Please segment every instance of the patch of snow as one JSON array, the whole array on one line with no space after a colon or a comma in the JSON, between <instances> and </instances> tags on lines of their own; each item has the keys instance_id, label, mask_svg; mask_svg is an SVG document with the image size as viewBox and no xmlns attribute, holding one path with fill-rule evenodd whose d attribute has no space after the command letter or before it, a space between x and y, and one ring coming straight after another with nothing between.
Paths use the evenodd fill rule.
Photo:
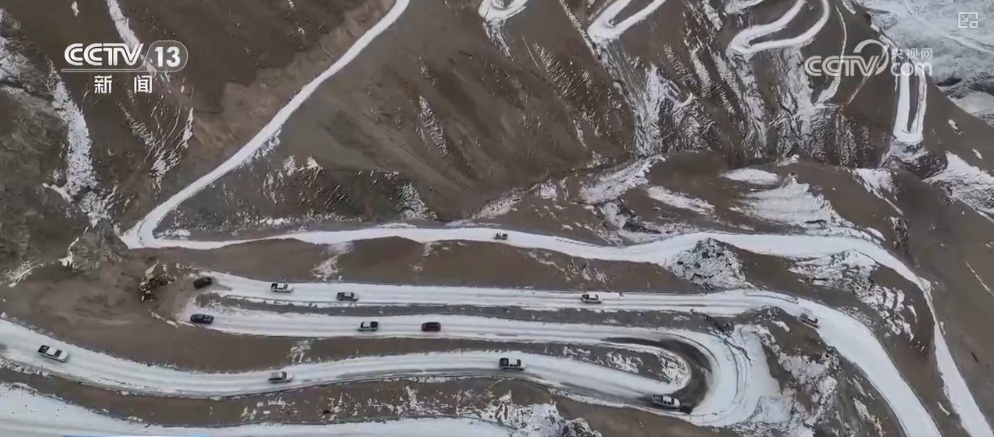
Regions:
<instances>
[{"instance_id":1,"label":"patch of snow","mask_svg":"<svg viewBox=\"0 0 994 437\"><path fill-rule=\"evenodd\" d=\"M770 350L776 355L778 363L791 375L797 384L786 384L783 390L785 397L794 398L798 392L802 392L810 396L812 412L795 401L795 409L807 418L800 423L788 422L797 428L817 422L824 414L826 410L834 406L837 384L837 379L833 376L838 365L838 358L833 355L822 355L823 362L816 361L809 357L792 355L784 353L767 331L763 341ZM812 435L809 429L803 435Z\"/></svg>"},{"instance_id":2,"label":"patch of snow","mask_svg":"<svg viewBox=\"0 0 994 437\"><path fill-rule=\"evenodd\" d=\"M879 198L885 201L899 213L903 212L886 196L889 194L894 194L894 184L892 175L889 169L881 168L877 168L873 169L867 168L861 168L851 171L857 180L863 185L865 189Z\"/></svg>"},{"instance_id":3,"label":"patch of snow","mask_svg":"<svg viewBox=\"0 0 994 437\"><path fill-rule=\"evenodd\" d=\"M913 335L910 324L905 321L903 314L905 309L910 307L905 301L904 291L876 285L870 277L880 267L876 261L863 253L854 250L850 250L828 256L799 261L789 268L792 272L807 278L815 285L851 292L862 302L878 313L879 317L878 321L892 335L907 335L910 339Z\"/></svg>"},{"instance_id":4,"label":"patch of snow","mask_svg":"<svg viewBox=\"0 0 994 437\"><path fill-rule=\"evenodd\" d=\"M950 196L962 202L989 219L994 219L994 177L982 170L971 165L957 155L951 152L946 152L947 167L941 172L926 179L927 182L941 188Z\"/></svg>"},{"instance_id":5,"label":"patch of snow","mask_svg":"<svg viewBox=\"0 0 994 437\"><path fill-rule=\"evenodd\" d=\"M559 198L559 193L556 185L550 182L545 182L535 187L533 191L538 198L549 200L555 200Z\"/></svg>"},{"instance_id":6,"label":"patch of snow","mask_svg":"<svg viewBox=\"0 0 994 437\"><path fill-rule=\"evenodd\" d=\"M72 204L73 200L71 196L61 187L60 187L46 183L43 183L42 186L47 189L50 189L55 192L67 202L67 203Z\"/></svg>"},{"instance_id":7,"label":"patch of snow","mask_svg":"<svg viewBox=\"0 0 994 437\"><path fill-rule=\"evenodd\" d=\"M74 245L78 242L80 237L77 237L67 248L67 256L59 260L60 264L64 266L64 267L73 268L74 264L72 249Z\"/></svg>"},{"instance_id":8,"label":"patch of snow","mask_svg":"<svg viewBox=\"0 0 994 437\"><path fill-rule=\"evenodd\" d=\"M437 220L437 216L435 212L428 208L415 188L412 184L408 183L400 187L400 197L398 206L402 208L401 213L404 219L411 220Z\"/></svg>"},{"instance_id":9,"label":"patch of snow","mask_svg":"<svg viewBox=\"0 0 994 437\"><path fill-rule=\"evenodd\" d=\"M927 78L924 71L918 71L915 77L916 88L915 93L915 111L913 116L910 111L911 105L911 75L899 75L896 79L899 85L899 94L893 130L892 135L897 142L904 145L917 145L923 141L924 118L927 110Z\"/></svg>"},{"instance_id":10,"label":"patch of snow","mask_svg":"<svg viewBox=\"0 0 994 437\"><path fill-rule=\"evenodd\" d=\"M312 343L312 339L304 339L297 342L291 347L290 352L290 357L291 363L298 364L305 362L306 355L311 349Z\"/></svg>"},{"instance_id":11,"label":"patch of snow","mask_svg":"<svg viewBox=\"0 0 994 437\"><path fill-rule=\"evenodd\" d=\"M607 356L610 366L616 369L632 373L639 373L640 366L643 364L641 358L626 355L614 352L609 352Z\"/></svg>"},{"instance_id":12,"label":"patch of snow","mask_svg":"<svg viewBox=\"0 0 994 437\"><path fill-rule=\"evenodd\" d=\"M951 414L944 406L941 402L937 402L938 407L943 411L943 413L947 415L948 416L952 415Z\"/></svg>"},{"instance_id":13,"label":"patch of snow","mask_svg":"<svg viewBox=\"0 0 994 437\"><path fill-rule=\"evenodd\" d=\"M488 36L506 56L511 57L510 50L504 34L504 25L508 20L524 10L528 0L482 0L478 10L479 15L484 19L484 29Z\"/></svg>"},{"instance_id":14,"label":"patch of snow","mask_svg":"<svg viewBox=\"0 0 994 437\"><path fill-rule=\"evenodd\" d=\"M43 265L43 263L39 261L25 261L10 271L6 273L5 278L8 284L8 287L13 287L30 275L34 269Z\"/></svg>"},{"instance_id":15,"label":"patch of snow","mask_svg":"<svg viewBox=\"0 0 994 437\"><path fill-rule=\"evenodd\" d=\"M746 287L750 286L742 269L742 263L728 245L712 239L706 239L697 243L693 249L679 253L673 261L665 266L677 276L697 284L724 289Z\"/></svg>"},{"instance_id":16,"label":"patch of snow","mask_svg":"<svg viewBox=\"0 0 994 437\"><path fill-rule=\"evenodd\" d=\"M189 141L193 136L193 126L194 120L192 107L188 112L184 129L179 140L174 147L168 149L161 145L157 147L152 146L155 150L155 160L152 166L152 170L153 185L157 190L161 188L161 183L166 174L178 165L189 145ZM147 139L146 144L151 144Z\"/></svg>"},{"instance_id":17,"label":"patch of snow","mask_svg":"<svg viewBox=\"0 0 994 437\"><path fill-rule=\"evenodd\" d=\"M978 281L986 291L994 297L994 293L991 289L976 272L969 262L967 262L966 265L968 268L973 274Z\"/></svg>"},{"instance_id":18,"label":"patch of snow","mask_svg":"<svg viewBox=\"0 0 994 437\"><path fill-rule=\"evenodd\" d=\"M656 356L658 356L663 379L671 383L678 384L683 387L689 382L692 375L691 370L686 360L672 354L667 351L663 351Z\"/></svg>"},{"instance_id":19,"label":"patch of snow","mask_svg":"<svg viewBox=\"0 0 994 437\"><path fill-rule=\"evenodd\" d=\"M714 212L714 206L705 200L700 199L681 193L670 191L663 187L659 186L653 186L646 189L648 196L658 201L673 207L690 211L703 215L709 214Z\"/></svg>"},{"instance_id":20,"label":"patch of snow","mask_svg":"<svg viewBox=\"0 0 994 437\"><path fill-rule=\"evenodd\" d=\"M984 159L982 154L977 150L976 149L972 149L973 152L978 159Z\"/></svg>"},{"instance_id":21,"label":"patch of snow","mask_svg":"<svg viewBox=\"0 0 994 437\"><path fill-rule=\"evenodd\" d=\"M778 184L780 181L780 176L774 173L763 170L748 168L740 168L723 174L722 177L730 180L764 186L769 186Z\"/></svg>"},{"instance_id":22,"label":"patch of snow","mask_svg":"<svg viewBox=\"0 0 994 437\"><path fill-rule=\"evenodd\" d=\"M799 163L800 159L800 156L796 154L789 156L785 157L777 161L776 164L779 167L783 167Z\"/></svg>"},{"instance_id":23,"label":"patch of snow","mask_svg":"<svg viewBox=\"0 0 994 437\"><path fill-rule=\"evenodd\" d=\"M597 204L616 199L631 189L647 184L646 173L656 164L666 159L660 156L647 157L635 161L614 171L598 176L594 182L582 186L580 196L584 203L591 204Z\"/></svg>"},{"instance_id":24,"label":"patch of snow","mask_svg":"<svg viewBox=\"0 0 994 437\"><path fill-rule=\"evenodd\" d=\"M677 84L665 77L656 65L647 62L645 66L633 66L634 61L628 58L619 42L620 36L628 29L646 18L663 4L667 0L654 0L620 22L616 19L632 0L615 0L602 9L594 18L586 32L595 56L605 66L616 81L614 85L627 101L629 106L633 111L635 127L634 147L637 157L649 156L664 151L660 121L666 102L670 102L669 111L674 115L691 102L693 95L688 95L686 99L680 99L681 91ZM562 1L564 9L569 9Z\"/></svg>"},{"instance_id":25,"label":"patch of snow","mask_svg":"<svg viewBox=\"0 0 994 437\"><path fill-rule=\"evenodd\" d=\"M64 151L64 158L66 165L64 176L66 183L62 188L69 194L71 198L76 199L79 207L89 218L91 225L95 225L100 219L109 219L108 204L108 198L103 198L98 194L99 186L92 162L91 151L92 145L85 119L82 112L72 99L68 89L54 69L50 79L54 83L53 90L53 106L57 115L63 120L66 126L67 136Z\"/></svg>"},{"instance_id":26,"label":"patch of snow","mask_svg":"<svg viewBox=\"0 0 994 437\"><path fill-rule=\"evenodd\" d=\"M953 130L958 134L962 133L958 126L958 125L954 120L950 119L949 118L948 123Z\"/></svg>"},{"instance_id":27,"label":"patch of snow","mask_svg":"<svg viewBox=\"0 0 994 437\"><path fill-rule=\"evenodd\" d=\"M419 108L420 106L419 118L420 124L419 131L425 142L434 145L439 152L441 156L446 157L449 153L446 143L445 133L428 101L423 96L419 98Z\"/></svg>"},{"instance_id":28,"label":"patch of snow","mask_svg":"<svg viewBox=\"0 0 994 437\"><path fill-rule=\"evenodd\" d=\"M351 251L353 245L349 242L330 244L324 255L329 256L311 271L319 280L327 280L334 277L339 276L339 272L337 264L339 257Z\"/></svg>"},{"instance_id":29,"label":"patch of snow","mask_svg":"<svg viewBox=\"0 0 994 437\"><path fill-rule=\"evenodd\" d=\"M731 209L754 217L773 222L798 226L811 225L821 223L827 226L840 226L851 227L851 223L842 218L822 195L811 192L809 184L797 182L796 177L790 177L787 181L777 188L745 194L741 207L735 207Z\"/></svg>"},{"instance_id":30,"label":"patch of snow","mask_svg":"<svg viewBox=\"0 0 994 437\"><path fill-rule=\"evenodd\" d=\"M894 188L892 176L889 170L880 168L875 169L863 168L853 170L853 173L867 189L880 197L884 197L884 194L893 194Z\"/></svg>"},{"instance_id":31,"label":"patch of snow","mask_svg":"<svg viewBox=\"0 0 994 437\"><path fill-rule=\"evenodd\" d=\"M512 211L512 207L520 201L521 197L513 192L512 194L501 197L487 204L472 216L477 219L486 218L495 218L506 214Z\"/></svg>"},{"instance_id":32,"label":"patch of snow","mask_svg":"<svg viewBox=\"0 0 994 437\"><path fill-rule=\"evenodd\" d=\"M130 28L128 19L123 13L120 7L118 0L105 0L111 17L114 22L115 27L122 41L132 47L136 46L141 43L134 31Z\"/></svg>"},{"instance_id":33,"label":"patch of snow","mask_svg":"<svg viewBox=\"0 0 994 437\"><path fill-rule=\"evenodd\" d=\"M282 128L278 128L274 134L270 137L257 149L241 164L242 166L256 160L263 158L273 151L281 142Z\"/></svg>"},{"instance_id":34,"label":"patch of snow","mask_svg":"<svg viewBox=\"0 0 994 437\"><path fill-rule=\"evenodd\" d=\"M73 1L71 5L71 8L75 17L78 17L79 11L78 6L76 1Z\"/></svg>"},{"instance_id":35,"label":"patch of snow","mask_svg":"<svg viewBox=\"0 0 994 437\"><path fill-rule=\"evenodd\" d=\"M187 230L183 229L170 229L165 231L161 235L163 236L177 238L187 238L191 236L191 232Z\"/></svg>"},{"instance_id":36,"label":"patch of snow","mask_svg":"<svg viewBox=\"0 0 994 437\"><path fill-rule=\"evenodd\" d=\"M28 61L29 60L18 51L11 48L10 42L0 34L0 81L4 81L19 78ZM0 21L4 18L2 9L0 9Z\"/></svg>"},{"instance_id":37,"label":"patch of snow","mask_svg":"<svg viewBox=\"0 0 994 437\"><path fill-rule=\"evenodd\" d=\"M986 120L994 117L994 96L985 92L979 91L972 91L961 97L952 97L951 100L958 106L965 111L979 118Z\"/></svg>"}]
</instances>

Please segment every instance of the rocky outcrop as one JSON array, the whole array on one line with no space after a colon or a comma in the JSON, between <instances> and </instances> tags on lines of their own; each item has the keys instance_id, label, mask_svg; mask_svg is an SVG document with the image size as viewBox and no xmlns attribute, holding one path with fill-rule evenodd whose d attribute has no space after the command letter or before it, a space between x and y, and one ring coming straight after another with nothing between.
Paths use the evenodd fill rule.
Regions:
<instances>
[{"instance_id":1,"label":"rocky outcrop","mask_svg":"<svg viewBox=\"0 0 994 437\"><path fill-rule=\"evenodd\" d=\"M61 158L66 155L67 128L59 116L55 101L56 81L52 80L53 70L47 60L27 41L18 22L0 9L0 121L0 185L0 282L15 283L21 279L45 258L57 258L73 238L82 231L85 221L68 202L72 200L50 182L54 183L52 176L60 170Z\"/></svg>"},{"instance_id":2,"label":"rocky outcrop","mask_svg":"<svg viewBox=\"0 0 994 437\"><path fill-rule=\"evenodd\" d=\"M86 229L84 233L68 247L68 256L63 259L63 263L75 271L87 273L97 271L107 263L118 263L128 256L129 248L119 239L114 230L106 221L101 221Z\"/></svg>"},{"instance_id":3,"label":"rocky outcrop","mask_svg":"<svg viewBox=\"0 0 994 437\"><path fill-rule=\"evenodd\" d=\"M559 437L602 437L602 434L590 428L589 424L584 419L574 419L564 425L563 429Z\"/></svg>"}]
</instances>

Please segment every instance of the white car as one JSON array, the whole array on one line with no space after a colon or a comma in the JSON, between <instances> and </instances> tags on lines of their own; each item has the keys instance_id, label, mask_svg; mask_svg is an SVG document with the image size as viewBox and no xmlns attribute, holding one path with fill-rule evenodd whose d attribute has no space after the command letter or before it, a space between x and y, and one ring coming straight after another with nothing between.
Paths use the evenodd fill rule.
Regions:
<instances>
[{"instance_id":1,"label":"white car","mask_svg":"<svg viewBox=\"0 0 994 437\"><path fill-rule=\"evenodd\" d=\"M598 294L585 293L581 295L581 300L583 303L596 304L602 303L602 302Z\"/></svg>"},{"instance_id":2,"label":"white car","mask_svg":"<svg viewBox=\"0 0 994 437\"><path fill-rule=\"evenodd\" d=\"M810 312L805 310L801 313L800 318L801 321L808 324L813 327L817 327L819 323L819 319L811 314Z\"/></svg>"},{"instance_id":3,"label":"white car","mask_svg":"<svg viewBox=\"0 0 994 437\"><path fill-rule=\"evenodd\" d=\"M358 329L361 332L373 332L378 330L379 326L378 321L362 321Z\"/></svg>"},{"instance_id":4,"label":"white car","mask_svg":"<svg viewBox=\"0 0 994 437\"><path fill-rule=\"evenodd\" d=\"M287 293L292 292L293 288L290 284L286 283L271 283L270 287L271 291L276 292Z\"/></svg>"},{"instance_id":5,"label":"white car","mask_svg":"<svg viewBox=\"0 0 994 437\"><path fill-rule=\"evenodd\" d=\"M268 378L268 382L273 383L279 383L290 382L293 378L293 374L285 371L279 371L275 372L272 372Z\"/></svg>"},{"instance_id":6,"label":"white car","mask_svg":"<svg viewBox=\"0 0 994 437\"><path fill-rule=\"evenodd\" d=\"M68 358L68 353L59 349L54 348L46 345L39 346L38 353L44 357L61 362L65 362Z\"/></svg>"},{"instance_id":7,"label":"white car","mask_svg":"<svg viewBox=\"0 0 994 437\"><path fill-rule=\"evenodd\" d=\"M651 395L651 402L655 405L664 409L671 410L676 410L680 409L681 404L679 400L671 396L663 395Z\"/></svg>"}]
</instances>

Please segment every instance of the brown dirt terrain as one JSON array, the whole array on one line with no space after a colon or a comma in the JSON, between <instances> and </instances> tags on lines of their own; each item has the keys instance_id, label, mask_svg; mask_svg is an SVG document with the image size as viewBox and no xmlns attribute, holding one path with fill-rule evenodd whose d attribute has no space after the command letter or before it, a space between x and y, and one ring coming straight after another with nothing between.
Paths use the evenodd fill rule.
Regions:
<instances>
[{"instance_id":1,"label":"brown dirt terrain","mask_svg":"<svg viewBox=\"0 0 994 437\"><path fill-rule=\"evenodd\" d=\"M190 148L197 153L185 155L175 171L165 179L163 193L174 191L215 166L234 146L242 144L304 84L323 70L390 6L387 1L364 1L354 0L325 5L305 1L297 11L285 11L286 4L254 2L249 6L233 9L184 2L164 7L160 3L141 0L122 0L120 4L130 26L141 40L176 39L186 41L192 57L188 67L168 84L159 83L161 92L147 97L134 97L122 91L108 96L83 97L89 86L90 75L66 75L66 81L77 102L82 102L91 137L102 146L95 148L99 175L123 175L120 180L132 181L119 196L130 200L116 207L128 211L127 218L150 206L159 192L140 175L148 174L153 163L144 151L145 147L125 120L124 112L144 123L159 141L179 140L165 131L172 118L186 117L187 108L194 108L195 126ZM20 22L24 33L41 52L62 65L62 52L71 41L117 41L119 37L104 3L88 3L80 6L80 17L86 17L86 25L82 27L70 8L35 8L28 2L13 2L4 9ZM131 84L122 77L115 83L119 91ZM115 147L103 146L105 138L114 138ZM227 44L233 44L241 50L218 50ZM286 50L289 42L295 50Z\"/></svg>"},{"instance_id":2,"label":"brown dirt terrain","mask_svg":"<svg viewBox=\"0 0 994 437\"><path fill-rule=\"evenodd\" d=\"M643 189L631 190L622 197L626 207L630 208L641 218L651 222L674 222L698 227L703 230L713 230L742 233L798 233L805 228L773 223L750 216L734 210L741 207L745 196L750 192L773 189L777 186L759 186L719 177L729 169L720 154L706 153L679 153L669 156L667 160L654 166L647 176L647 187L658 186L704 200L714 206L713 219L688 211L670 207L649 197ZM784 180L792 173L796 175L798 183L809 184L811 193L823 195L838 214L861 229L871 228L880 232L888 242L894 243L895 237L890 218L899 215L894 209L864 188L852 171L839 167L824 166L805 159L795 164L783 165L768 164L750 167L776 174Z\"/></svg>"},{"instance_id":3,"label":"brown dirt terrain","mask_svg":"<svg viewBox=\"0 0 994 437\"><path fill-rule=\"evenodd\" d=\"M936 318L943 324L948 344L957 366L963 374L982 411L986 414L989 422L994 422L994 383L989 379L994 361L994 340L987 333L994 329L989 315L994 309L994 296L988 290L994 282L994 272L981 266L994 265L994 244L982 237L994 233L992 223L958 202L950 202L937 190L922 183L907 173L899 173L896 182L898 186L898 205L908 217L910 240L908 254L918 267L928 272L933 286L932 296L938 312Z\"/></svg>"},{"instance_id":4,"label":"brown dirt terrain","mask_svg":"<svg viewBox=\"0 0 994 437\"><path fill-rule=\"evenodd\" d=\"M613 367L609 354L635 358L642 363L639 371L651 376L661 375L660 361L648 354L607 347L581 347L586 353L577 355L571 346L522 343L440 339L397 339L346 337L330 339L310 339L232 335L188 325L176 325L167 321L171 316L168 311L176 299L184 300L188 281L182 280L156 290L161 299L156 302L141 302L136 288L137 277L120 266L106 266L99 279L102 284L94 285L94 278L77 278L57 267L45 269L45 276L53 279L44 281L28 280L18 287L17 293L31 294L31 298L9 294L3 308L7 316L32 326L37 326L63 341L135 361L205 371L239 371L280 367L291 362L311 362L373 355L400 354L452 350L514 350L560 356L575 356L580 359ZM169 339L170 344L183 345L178 348L162 348L147 339ZM65 288L76 290L70 297L64 293ZM162 316L154 315L163 309L167 312Z\"/></svg>"},{"instance_id":5,"label":"brown dirt terrain","mask_svg":"<svg viewBox=\"0 0 994 437\"><path fill-rule=\"evenodd\" d=\"M641 60L634 69L608 74L607 59L594 56L574 31L567 15L556 3L535 3L505 26L512 57L505 56L483 31L474 3L431 1L407 11L393 27L370 45L365 53L312 96L309 104L288 121L278 147L265 157L224 178L175 213L175 225L191 229L220 229L238 225L218 210L239 210L245 219L308 217L336 217L349 220L400 219L413 210L412 189L425 200L427 218L461 219L504 192L630 156L618 146L631 142L629 109L632 89L644 86L643 70L649 61L660 68L660 74L700 98L693 111L702 129L661 114L660 126L667 139L658 152L708 149L722 152L728 162L744 163L748 148L756 147L733 134L744 127L733 85L688 74L687 60L692 46L722 53L725 41L742 23L728 19L718 30L697 10L679 2L668 2L622 39L626 55ZM767 154L778 157L796 153L845 164L876 164L883 148L886 113L849 114L839 110L825 116L845 132L815 134L810 145L795 149L774 134L794 135L777 125L768 134ZM755 58L762 96L771 120L783 110L774 92L783 92L779 73L769 65L777 61L763 53ZM764 2L749 12L750 21L773 20L790 7L789 2ZM839 39L837 23L819 35L818 51L838 52L830 43ZM864 21L843 14L854 35L873 35ZM314 162L314 169L303 172L287 171L287 163ZM730 60L717 67L707 59L702 68L714 79ZM586 22L590 9L575 3L570 9ZM873 147L856 148L854 138L873 141ZM821 14L813 10L797 26ZM890 96L874 92L874 99L887 100ZM364 111L344 111L345 107L363 107ZM891 79L881 77L870 81L871 85ZM890 90L869 85L866 90ZM660 20L679 15L683 20ZM566 120L580 123L571 129ZM314 143L330 145L315 150Z\"/></svg>"},{"instance_id":6,"label":"brown dirt terrain","mask_svg":"<svg viewBox=\"0 0 994 437\"><path fill-rule=\"evenodd\" d=\"M588 166L595 152L614 160L627 157L632 128L622 82L614 80L587 49L556 2L530 2L529 10L508 24L514 58L506 58L484 34L473 3L429 1L413 9L288 122L279 149L185 204L171 224L207 227L232 225L232 210L264 217L332 213L363 220L404 215L394 201L411 186L442 219L463 217L512 187L522 187ZM210 170L256 131L300 86L325 68L391 5L387 0L312 3L294 9L282 2L256 3L235 10L214 4L120 0L140 39L197 39L192 65L165 92L162 121L147 115L158 102L119 94L108 97L87 96L84 77L66 77L70 92L83 109L94 143L95 168L105 190L121 187L114 215L125 225L166 195ZM782 167L763 167L782 175L791 170L820 190L846 219L877 230L934 283L933 297L954 357L989 421L994 422L992 322L994 272L992 223L903 172L894 200L908 218L910 238L905 242L889 223L898 213L864 189L846 171L803 163ZM134 359L206 366L251 349L260 364L288 358L292 340L233 337L154 320L132 291L144 263L133 260L89 276L73 276L50 266L16 288L4 290L3 311L67 338ZM622 200L640 216L719 229L744 225L765 233L791 230L726 211L741 197L742 185L716 178L716 170L745 162L752 145L740 137L743 115L722 106L733 84L710 85L680 72L692 44L720 53L741 25L780 16L790 1L765 1L749 20L727 19L722 28L701 30L704 20L687 2L667 2L649 21L624 36L625 55L651 61L706 103L695 110L709 115L708 130L661 146L669 151L706 146L725 155L672 159L651 173L650 181L711 201L719 210L717 224L662 206L635 191ZM491 244L441 244L431 249L402 240L357 243L336 265L344 279L354 281L554 288L696 289L655 266L589 261L587 269L600 273L589 278L568 270L583 260L544 253L538 263L529 253ZM0 162L17 169L0 175L4 195L0 225L0 261L59 257L85 224L82 217L61 217L62 200L39 185L50 179L63 134L42 113L51 96L18 83L19 91L0 93L0 118L18 121L0 127L0 137L13 153L0 152ZM834 163L875 165L891 135L893 78L881 76L864 83L844 81L835 100L843 109L819 120L845 127L817 138L770 138L766 158L799 153ZM23 1L3 5L21 24L36 61L59 58L68 41L113 41L119 37L103 3L81 1L79 21L68 7L43 9ZM165 259L266 277L306 278L331 255L323 248L285 242L269 242L206 252L171 250L151 254ZM921 296L887 270L874 279L903 289L915 308L914 341L888 337L887 348L947 435L962 435L938 382L930 320ZM991 154L988 127L959 110L931 85L925 144L931 151L952 150L973 165L990 170L992 165L973 157L972 148ZM581 205L556 206L533 198L498 222L596 241L603 226ZM147 178L153 163L128 116L135 114L167 143L176 137L161 130L192 107L197 121L189 151L159 189ZM711 435L681 422L559 400L561 406L618 435L647 435L665 425L678 435ZM820 298L834 305L861 307L852 296L811 286L776 259L740 254L754 284ZM202 410L217 407L225 424L242 421L234 404L142 399L141 412L178 423L185 416L212 424ZM347 342L316 342L313 353L328 355L453 346L453 342ZM766 67L773 57L760 54L754 64L766 109L776 114L781 77ZM123 413L127 397L109 401L88 389L34 376L28 381L91 402L112 402ZM299 164L312 157L320 167L314 175L297 173L268 188L263 179L278 172L290 156ZM835 17L805 51L837 53L838 23ZM443 148L424 132L422 98L431 106L446 141ZM851 44L871 35L862 19L844 13ZM568 3L583 23L598 6L576 0ZM664 16L685 17L697 23L677 26L658 19ZM549 394L515 387L516 396L541 398ZM681 132L681 123L663 120L664 132ZM164 339L177 342L179 348L150 348ZM946 118L953 118L966 134L952 133ZM793 36L795 25L772 37ZM809 23L818 12L813 10L797 24ZM545 66L539 48L553 53ZM300 417L318 421L314 408ZM378 392L362 386L366 399ZM330 394L315 403L330 404ZM590 71L589 81L575 80Z\"/></svg>"},{"instance_id":7,"label":"brown dirt terrain","mask_svg":"<svg viewBox=\"0 0 994 437\"><path fill-rule=\"evenodd\" d=\"M582 259L544 250L525 250L494 243L454 242L423 244L398 238L355 241L345 252L290 240L257 242L208 251L169 249L150 251L166 260L260 279L311 282L317 280L316 269L331 257L335 257L334 272L327 280L374 283L391 283L421 285L477 286L569 290L612 289L621 291L660 290L671 292L700 290L700 287L674 276L672 272L653 264Z\"/></svg>"},{"instance_id":8,"label":"brown dirt terrain","mask_svg":"<svg viewBox=\"0 0 994 437\"><path fill-rule=\"evenodd\" d=\"M607 110L616 106L610 80L573 28L557 3L537 3L508 26L535 33L531 44L551 51L555 63L570 76L591 73L582 89L556 89L541 64L511 61L488 39L474 3L429 1L410 8L389 30L374 41L363 54L311 97L306 109L295 114L285 125L280 147L259 164L221 179L215 187L200 194L184 207L182 226L191 228L224 224L208 211L239 199L238 209L259 216L294 216L329 213L348 218L400 218L395 201L409 180L442 219L454 219L475 209L512 187L526 185L586 166L592 151L611 157L627 156L617 145L625 142L623 111ZM281 201L275 204L258 190L233 192L242 186L264 186L262 178L277 172L290 155L300 164L312 159L322 168L311 186L289 181L272 196ZM600 138L589 134L591 151L578 146L576 130L567 123L549 123L577 118L580 112L599 122ZM443 146L423 134L423 98L434 115ZM582 129L592 131L594 127L581 120ZM315 150L313 143L329 145ZM357 107L366 108L362 111L345 110Z\"/></svg>"},{"instance_id":9,"label":"brown dirt terrain","mask_svg":"<svg viewBox=\"0 0 994 437\"><path fill-rule=\"evenodd\" d=\"M695 427L682 420L636 410L588 405L550 394L546 389L524 382L483 379L459 379L449 382L427 383L401 380L393 382L322 386L278 393L222 400L194 400L174 398L166 399L133 395L125 396L107 391L37 376L20 374L0 369L0 379L27 383L42 393L53 395L74 403L81 403L119 417L131 417L158 424L181 426L231 426L248 423L275 422L318 424L353 420L357 417L386 419L420 415L468 415L487 409L493 399L508 395L514 404L526 407L533 404L554 403L566 419L583 418L606 436L656 437L661 428L676 436L697 437L731 437L736 434L726 431L714 431Z\"/></svg>"},{"instance_id":10,"label":"brown dirt terrain","mask_svg":"<svg viewBox=\"0 0 994 437\"><path fill-rule=\"evenodd\" d=\"M830 367L826 374L837 382L834 389L827 399L817 392L816 381L800 381L779 363L777 355L767 345L764 349L773 376L781 383L782 389L795 390L794 394L802 405L810 412L822 405L827 409L815 431L832 435L832 429L844 429L852 435L903 436L900 425L882 398L860 372L823 343L815 330L791 317L782 317L780 321L784 323L789 331L773 324L764 324L775 340L781 352L790 356L807 358L811 362ZM880 428L861 416L854 405L857 400L861 403L872 419L876 420ZM843 418L860 417L860 421L848 421Z\"/></svg>"}]
</instances>

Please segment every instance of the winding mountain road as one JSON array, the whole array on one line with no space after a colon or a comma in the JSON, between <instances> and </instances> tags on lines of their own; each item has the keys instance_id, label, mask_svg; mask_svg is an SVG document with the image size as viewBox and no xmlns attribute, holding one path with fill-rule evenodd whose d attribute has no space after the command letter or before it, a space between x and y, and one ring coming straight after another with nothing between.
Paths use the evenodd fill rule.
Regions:
<instances>
[{"instance_id":1,"label":"winding mountain road","mask_svg":"<svg viewBox=\"0 0 994 437\"><path fill-rule=\"evenodd\" d=\"M4 344L3 359L79 382L113 389L167 396L206 397L250 394L322 384L412 375L490 375L503 352L453 352L367 357L332 362L300 364L286 368L298 376L293 382L275 386L265 381L266 372L224 373L197 373L146 365L74 347L7 321L0 321L0 336ZM384 329L369 336L469 338L487 340L620 344L609 338L670 339L690 344L710 359L708 392L694 413L683 418L695 424L717 426L736 425L751 418L763 396L776 396L780 387L764 385L771 377L755 327L743 326L726 336L691 331L527 322L463 316L426 315L416 318L443 321L443 332L429 335L414 329L419 322L409 316L377 317ZM529 249L543 249L584 258L671 265L681 253L691 250L700 242L711 238L755 253L792 258L823 256L851 250L859 251L918 285L931 303L929 284L870 238L848 236L689 234L635 246L599 246L554 236L508 231L508 241L492 242L492 228L418 228L394 226L335 232L305 232L269 237L327 244L397 236L420 242L459 241L487 242ZM821 319L818 335L856 365L884 398L907 436L938 437L942 436L929 413L871 330L846 314L812 301L765 291L734 291L697 296L644 294L610 295L598 311L698 311L719 315L734 315L765 306L776 306L795 316L806 309ZM362 290L360 305L461 304L483 306L517 306L554 311L582 307L575 294L519 290L426 288L321 284L300 284L294 294L276 297L257 281L225 275L221 282L232 290L223 292L228 297L280 303L305 302L332 305L333 292L347 286ZM317 88L356 58L361 51L400 18L411 0L397 0L387 14L327 70L301 89L254 138L218 167L157 206L121 237L132 248L181 247L191 249L210 249L256 240L196 241L159 238L155 232L161 222L182 203L246 162L281 129L289 118ZM567 388L629 404L649 393L674 391L678 386L599 366L552 357L516 353L530 368L519 376L551 387ZM507 429L465 420L433 420L309 427L281 426L209 430L212 435L399 435L508 435ZM210 308L220 317L212 328L231 333L307 337L360 336L355 330L360 318L286 314L219 308ZM799 0L778 22L743 33L732 42L733 48L745 53L803 43L820 30L828 18L827 1L821 0L822 16L813 27L795 38L756 44L752 41L785 27L800 10L804 0ZM0 417L0 430L18 435L46 435L70 425L46 425L35 415L23 414ZM640 14L664 3L657 0L629 19L614 24L610 14L619 14L628 1L617 1L605 13L601 28L608 39L629 26ZM71 352L67 363L47 361L36 354L37 344L51 344ZM981 414L971 394L958 388L949 394L963 414ZM136 426L90 418L101 433L116 429L133 432ZM954 365L939 361L944 379L963 380ZM525 5L523 0L492 11L499 17ZM936 329L937 348L946 348L940 329ZM154 432L177 432L177 429L151 428ZM627 345L634 350L647 346Z\"/></svg>"}]
</instances>

